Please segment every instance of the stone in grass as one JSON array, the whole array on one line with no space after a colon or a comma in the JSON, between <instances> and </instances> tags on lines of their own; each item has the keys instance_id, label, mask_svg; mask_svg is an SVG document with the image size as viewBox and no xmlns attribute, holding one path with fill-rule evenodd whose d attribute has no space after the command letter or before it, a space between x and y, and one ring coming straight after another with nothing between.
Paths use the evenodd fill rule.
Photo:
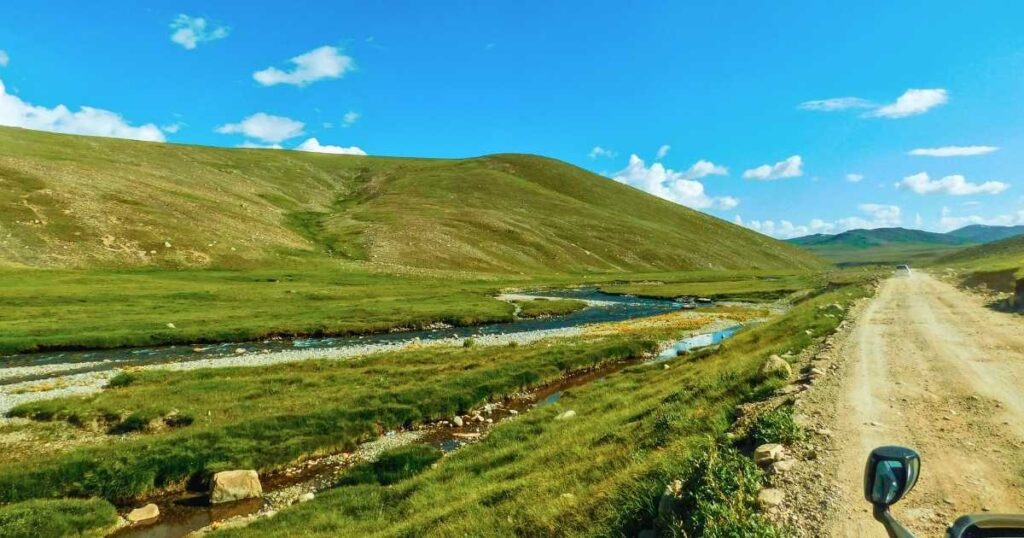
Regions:
<instances>
[{"instance_id":1,"label":"stone in grass","mask_svg":"<svg viewBox=\"0 0 1024 538\"><path fill-rule=\"evenodd\" d=\"M566 420L574 418L576 416L576 412L573 410L568 410L560 414L555 417L555 420Z\"/></svg>"},{"instance_id":2,"label":"stone in grass","mask_svg":"<svg viewBox=\"0 0 1024 538\"><path fill-rule=\"evenodd\" d=\"M769 465L775 462L782 460L785 454L785 450L782 444L775 443L767 443L757 447L754 452L754 460L757 465L764 466Z\"/></svg>"},{"instance_id":3,"label":"stone in grass","mask_svg":"<svg viewBox=\"0 0 1024 538\"><path fill-rule=\"evenodd\" d=\"M758 503L763 508L770 508L778 506L784 501L785 495L781 489L773 488L765 488L760 491L758 495Z\"/></svg>"},{"instance_id":4,"label":"stone in grass","mask_svg":"<svg viewBox=\"0 0 1024 538\"><path fill-rule=\"evenodd\" d=\"M461 427L465 424L464 423L463 419L459 416L457 416L457 415L453 417L452 422L456 427Z\"/></svg>"},{"instance_id":5,"label":"stone in grass","mask_svg":"<svg viewBox=\"0 0 1024 538\"><path fill-rule=\"evenodd\" d=\"M257 498L262 496L262 487L257 472L253 470L220 471L214 475L211 488L210 503L215 504L251 498Z\"/></svg>"},{"instance_id":6,"label":"stone in grass","mask_svg":"<svg viewBox=\"0 0 1024 538\"><path fill-rule=\"evenodd\" d=\"M157 504L150 503L141 507L134 509L125 516L128 522L133 523L154 519L158 517L160 513Z\"/></svg>"},{"instance_id":7,"label":"stone in grass","mask_svg":"<svg viewBox=\"0 0 1024 538\"><path fill-rule=\"evenodd\" d=\"M789 379L792 375L792 369L788 362L776 354L772 354L761 368L761 373L766 376L771 377L777 377L785 379Z\"/></svg>"}]
</instances>

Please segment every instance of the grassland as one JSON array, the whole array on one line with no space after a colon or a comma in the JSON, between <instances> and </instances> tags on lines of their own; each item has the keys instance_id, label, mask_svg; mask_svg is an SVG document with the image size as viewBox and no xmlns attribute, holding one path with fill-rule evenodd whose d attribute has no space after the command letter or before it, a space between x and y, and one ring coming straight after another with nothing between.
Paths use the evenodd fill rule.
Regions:
<instances>
[{"instance_id":1,"label":"grassland","mask_svg":"<svg viewBox=\"0 0 1024 538\"><path fill-rule=\"evenodd\" d=\"M525 155L496 155L460 160L391 158L316 154L303 152L213 148L86 137L0 128L0 265L79 268L178 267L253 268L332 260L392 269L523 274L765 268L819 268L822 262L797 248L555 160Z\"/></svg>"},{"instance_id":2,"label":"grassland","mask_svg":"<svg viewBox=\"0 0 1024 538\"><path fill-rule=\"evenodd\" d=\"M563 315L578 311L587 307L586 303L582 301L570 299L555 299L539 298L534 300L518 301L519 310L518 315L524 318L533 318L549 316Z\"/></svg>"},{"instance_id":3,"label":"grassland","mask_svg":"<svg viewBox=\"0 0 1024 538\"><path fill-rule=\"evenodd\" d=\"M767 354L797 351L835 328L840 318L826 316L818 306L835 302L843 304L866 293L860 286L846 286L802 303L781 318L743 332L716 351L675 360L667 370L660 365L631 367L598 383L583 386L563 396L557 404L541 408L495 428L484 442L468 447L443 460L437 467L388 487L369 485L342 486L244 529L224 532L226 536L289 536L298 529L306 536L358 535L363 536L466 536L582 536L635 535L657 518L657 500L665 485L678 478L686 481L695 471L689 459L709 452L728 426L736 403L762 397L779 385L780 380L763 378L757 373ZM742 528L757 520L751 513L706 531L716 536L775 536L770 528ZM572 420L554 420L557 415L572 408L577 414ZM708 496L717 493L709 485Z\"/></svg>"}]
</instances>

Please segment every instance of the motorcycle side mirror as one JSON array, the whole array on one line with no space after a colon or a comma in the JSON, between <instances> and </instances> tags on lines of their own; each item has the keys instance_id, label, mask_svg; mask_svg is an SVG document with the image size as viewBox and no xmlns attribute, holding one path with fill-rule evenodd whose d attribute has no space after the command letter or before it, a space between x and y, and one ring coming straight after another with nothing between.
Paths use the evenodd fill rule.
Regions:
<instances>
[{"instance_id":1,"label":"motorcycle side mirror","mask_svg":"<svg viewBox=\"0 0 1024 538\"><path fill-rule=\"evenodd\" d=\"M864 478L864 486L865 498L877 507L887 508L897 502L914 487L918 478L920 469L920 456L913 450L905 447L895 446L885 446L874 449L869 455L865 469Z\"/></svg>"}]
</instances>

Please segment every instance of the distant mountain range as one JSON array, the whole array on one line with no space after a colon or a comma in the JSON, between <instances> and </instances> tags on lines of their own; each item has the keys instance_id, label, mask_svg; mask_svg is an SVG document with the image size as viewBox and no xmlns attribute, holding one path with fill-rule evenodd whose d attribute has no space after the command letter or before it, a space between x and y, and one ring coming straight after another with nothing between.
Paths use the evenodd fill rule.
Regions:
<instances>
[{"instance_id":1,"label":"distant mountain range","mask_svg":"<svg viewBox=\"0 0 1024 538\"><path fill-rule=\"evenodd\" d=\"M926 262L938 257L947 255L966 247L999 241L1009 238L1024 235L1024 226L1004 226L970 225L945 233L940 233L904 228L855 229L836 234L816 234L786 240L841 265L904 262Z\"/></svg>"}]
</instances>

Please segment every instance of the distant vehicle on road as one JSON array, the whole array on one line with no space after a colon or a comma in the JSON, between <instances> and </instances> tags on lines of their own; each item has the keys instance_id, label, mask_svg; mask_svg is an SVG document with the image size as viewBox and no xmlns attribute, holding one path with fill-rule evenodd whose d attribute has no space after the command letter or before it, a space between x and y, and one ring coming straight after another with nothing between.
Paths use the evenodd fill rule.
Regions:
<instances>
[{"instance_id":1,"label":"distant vehicle on road","mask_svg":"<svg viewBox=\"0 0 1024 538\"><path fill-rule=\"evenodd\" d=\"M896 266L896 273L899 274L904 275L908 275L911 273L911 269L909 265L905 264L901 264Z\"/></svg>"}]
</instances>

